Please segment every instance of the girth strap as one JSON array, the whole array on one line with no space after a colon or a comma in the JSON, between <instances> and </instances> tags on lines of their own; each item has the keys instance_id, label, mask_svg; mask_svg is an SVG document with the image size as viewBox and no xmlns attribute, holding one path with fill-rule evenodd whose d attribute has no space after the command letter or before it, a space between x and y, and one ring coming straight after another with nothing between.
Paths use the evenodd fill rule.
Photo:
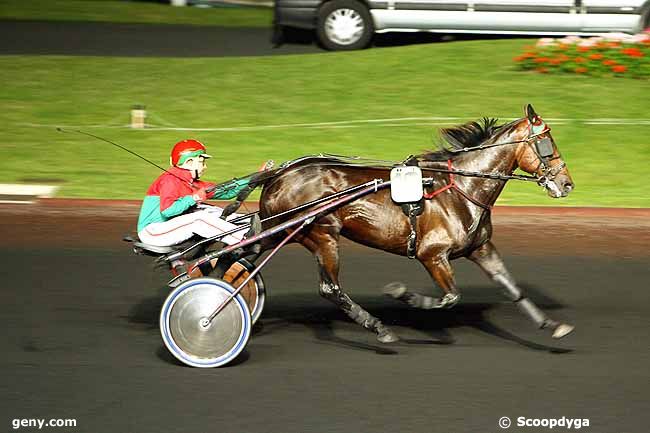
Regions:
<instances>
[{"instance_id":1,"label":"girth strap","mask_svg":"<svg viewBox=\"0 0 650 433\"><path fill-rule=\"evenodd\" d=\"M417 237L417 218L423 211L423 202L421 199L420 201L411 203L405 203L401 206L404 213L408 216L410 225L410 233L407 239L407 256L410 260L416 257Z\"/></svg>"}]
</instances>

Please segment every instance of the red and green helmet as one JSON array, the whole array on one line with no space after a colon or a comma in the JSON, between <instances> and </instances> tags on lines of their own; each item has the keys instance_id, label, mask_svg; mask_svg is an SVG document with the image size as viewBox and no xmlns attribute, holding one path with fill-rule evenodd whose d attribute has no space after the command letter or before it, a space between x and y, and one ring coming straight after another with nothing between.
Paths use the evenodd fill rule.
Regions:
<instances>
[{"instance_id":1,"label":"red and green helmet","mask_svg":"<svg viewBox=\"0 0 650 433\"><path fill-rule=\"evenodd\" d=\"M191 139L186 139L175 144L171 152L171 165L176 166L182 165L187 159L199 156L206 158L210 158L211 156L207 154L206 147L199 141Z\"/></svg>"}]
</instances>

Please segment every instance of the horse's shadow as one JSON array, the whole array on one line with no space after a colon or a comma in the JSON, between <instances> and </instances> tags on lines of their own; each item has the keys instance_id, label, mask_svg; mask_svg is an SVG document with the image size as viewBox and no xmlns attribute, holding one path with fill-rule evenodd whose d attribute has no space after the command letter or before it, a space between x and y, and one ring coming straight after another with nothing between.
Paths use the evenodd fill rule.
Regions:
<instances>
[{"instance_id":1,"label":"horse's shadow","mask_svg":"<svg viewBox=\"0 0 650 433\"><path fill-rule=\"evenodd\" d=\"M285 326L292 324L300 324L310 329L319 342L375 352L379 354L397 354L399 347L417 345L428 346L452 345L457 341L449 331L455 328L470 327L492 336L515 343L530 349L555 353L569 353L571 349L547 345L524 338L496 324L487 317L487 313L504 302L464 302L451 309L427 311L410 308L391 299L380 299L376 297L354 297L357 302L388 326L410 328L428 336L428 338L401 338L399 342L390 344L371 344L339 336L334 330L336 322L350 322L346 315L335 307L324 304L312 306L308 309L272 297L262 317L262 328L258 335L270 334ZM538 302L541 308L548 309L562 308L560 304L553 302ZM306 302L307 295L302 295ZM365 332L359 327L359 332Z\"/></svg>"},{"instance_id":2,"label":"horse's shadow","mask_svg":"<svg viewBox=\"0 0 650 433\"><path fill-rule=\"evenodd\" d=\"M509 341L530 349L555 353L567 353L573 350L535 342L520 336L509 330L495 324L487 316L489 312L505 302L497 293L491 294L495 289L479 288L468 288L463 291L464 301L452 309L428 311L414 309L379 294L355 296L353 299L388 326L409 328L424 334L429 338L402 338L399 342L390 344L367 343L367 335L357 339L339 336L335 329L338 323L350 323L350 319L337 308L319 297L317 293L311 294L306 293L274 295L269 292L263 316L253 329L254 336L272 335L292 325L299 324L309 329L320 343L373 352L380 355L397 355L400 348L417 345L424 346L453 345L456 341L449 331L455 328L470 327L492 336ZM143 299L132 307L125 319L130 323L144 325L152 329L157 328L161 308L169 289L161 289L157 295ZM546 310L562 309L563 305L536 288L528 286L523 289L537 305ZM159 358L171 361L167 355L163 356L159 353ZM358 327L358 333L367 332ZM526 325L533 327L527 321Z\"/></svg>"}]
</instances>

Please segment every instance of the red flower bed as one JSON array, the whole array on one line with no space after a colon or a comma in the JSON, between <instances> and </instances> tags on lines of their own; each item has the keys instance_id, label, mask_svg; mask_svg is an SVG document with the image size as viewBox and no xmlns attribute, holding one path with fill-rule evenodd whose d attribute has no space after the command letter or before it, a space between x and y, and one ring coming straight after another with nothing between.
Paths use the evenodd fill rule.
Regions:
<instances>
[{"instance_id":1,"label":"red flower bed","mask_svg":"<svg viewBox=\"0 0 650 433\"><path fill-rule=\"evenodd\" d=\"M636 35L612 34L589 38L583 38L571 36L560 39L552 39L548 38L540 39L534 47L528 46L523 54L514 58L518 69L543 73L568 73L593 76L608 76L642 78L646 79L650 78L650 28L644 32Z\"/></svg>"}]
</instances>

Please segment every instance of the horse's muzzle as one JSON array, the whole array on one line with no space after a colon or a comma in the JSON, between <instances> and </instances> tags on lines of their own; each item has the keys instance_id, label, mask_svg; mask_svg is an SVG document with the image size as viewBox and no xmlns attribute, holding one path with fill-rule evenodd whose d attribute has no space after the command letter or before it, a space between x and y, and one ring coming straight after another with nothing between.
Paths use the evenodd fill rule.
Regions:
<instances>
[{"instance_id":1,"label":"horse's muzzle","mask_svg":"<svg viewBox=\"0 0 650 433\"><path fill-rule=\"evenodd\" d=\"M570 177L563 174L559 174L552 182L551 188L547 188L550 196L554 198L559 198L568 196L570 192L574 189L574 185Z\"/></svg>"},{"instance_id":2,"label":"horse's muzzle","mask_svg":"<svg viewBox=\"0 0 650 433\"><path fill-rule=\"evenodd\" d=\"M568 181L567 181L563 183L561 187L562 192L562 196L565 197L574 189L574 186L572 182Z\"/></svg>"}]
</instances>

